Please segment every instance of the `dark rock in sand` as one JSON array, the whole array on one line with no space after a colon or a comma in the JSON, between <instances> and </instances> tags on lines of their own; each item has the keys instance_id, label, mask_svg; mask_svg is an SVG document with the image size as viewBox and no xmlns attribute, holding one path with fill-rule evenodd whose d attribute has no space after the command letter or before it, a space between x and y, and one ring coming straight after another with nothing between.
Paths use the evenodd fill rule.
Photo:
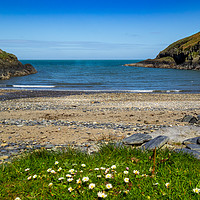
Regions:
<instances>
[{"instance_id":1,"label":"dark rock in sand","mask_svg":"<svg viewBox=\"0 0 200 200\"><path fill-rule=\"evenodd\" d=\"M197 120L200 120L200 115L198 115L197 118Z\"/></svg>"},{"instance_id":2,"label":"dark rock in sand","mask_svg":"<svg viewBox=\"0 0 200 200\"><path fill-rule=\"evenodd\" d=\"M179 152L190 154L195 157L195 158L200 159L200 152L186 148L182 148L184 149L175 149L174 151L178 153L181 153Z\"/></svg>"},{"instance_id":3,"label":"dark rock in sand","mask_svg":"<svg viewBox=\"0 0 200 200\"><path fill-rule=\"evenodd\" d=\"M124 65L127 66L145 67L156 68L170 68L177 69L196 70L200 70L200 32L197 33L193 35L177 41L170 45L165 49L159 53L155 59L149 59L136 63Z\"/></svg>"},{"instance_id":4,"label":"dark rock in sand","mask_svg":"<svg viewBox=\"0 0 200 200\"><path fill-rule=\"evenodd\" d=\"M197 137L193 138L187 139L183 141L183 144L187 145L188 144L197 144L199 142L200 138L200 137Z\"/></svg>"},{"instance_id":5,"label":"dark rock in sand","mask_svg":"<svg viewBox=\"0 0 200 200\"><path fill-rule=\"evenodd\" d=\"M12 77L19 76L24 76L32 74L37 73L37 71L31 64L27 64L23 65L17 58L15 55L7 53L4 50L3 52L0 48L0 81L1 79L3 80L8 79Z\"/></svg>"},{"instance_id":6,"label":"dark rock in sand","mask_svg":"<svg viewBox=\"0 0 200 200\"><path fill-rule=\"evenodd\" d=\"M192 150L194 150L200 152L200 145L198 144L187 144L186 147Z\"/></svg>"},{"instance_id":7,"label":"dark rock in sand","mask_svg":"<svg viewBox=\"0 0 200 200\"><path fill-rule=\"evenodd\" d=\"M197 144L200 144L200 136L197 140Z\"/></svg>"},{"instance_id":8,"label":"dark rock in sand","mask_svg":"<svg viewBox=\"0 0 200 200\"><path fill-rule=\"evenodd\" d=\"M148 141L152 139L152 136L148 135L149 134L136 133L138 134L134 134L131 136L123 139L122 141L124 144L133 145L138 145L143 144L143 143Z\"/></svg>"},{"instance_id":9,"label":"dark rock in sand","mask_svg":"<svg viewBox=\"0 0 200 200\"><path fill-rule=\"evenodd\" d=\"M195 123L199 120L195 117L191 115L185 115L182 120L182 122Z\"/></svg>"},{"instance_id":10,"label":"dark rock in sand","mask_svg":"<svg viewBox=\"0 0 200 200\"><path fill-rule=\"evenodd\" d=\"M151 140L144 144L141 148L144 150L150 150L154 149L156 148L154 147L159 148L161 147L169 141L169 137L165 136L159 136Z\"/></svg>"}]
</instances>

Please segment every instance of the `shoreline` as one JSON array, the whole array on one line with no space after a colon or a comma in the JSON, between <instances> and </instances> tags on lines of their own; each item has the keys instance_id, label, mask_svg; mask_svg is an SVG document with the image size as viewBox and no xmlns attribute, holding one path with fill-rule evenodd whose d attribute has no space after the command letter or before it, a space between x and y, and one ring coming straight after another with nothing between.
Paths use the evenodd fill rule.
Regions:
<instances>
[{"instance_id":1,"label":"shoreline","mask_svg":"<svg viewBox=\"0 0 200 200\"><path fill-rule=\"evenodd\" d=\"M173 148L177 145L181 145L182 140L200 135L200 124L192 125L187 122L180 121L186 115L190 115L197 117L200 113L200 94L189 94L145 93L109 93L57 92L50 92L14 91L0 90L0 160L5 160L23 151L36 148L53 148L57 146L65 147L69 145L87 150L90 149L97 149L96 144L112 141L120 141L124 138L136 133L148 134L155 136L168 129L173 130L170 133L176 135L178 139L169 141L167 145ZM180 127L183 129L179 133L175 130ZM164 132L164 135L169 133Z\"/></svg>"}]
</instances>

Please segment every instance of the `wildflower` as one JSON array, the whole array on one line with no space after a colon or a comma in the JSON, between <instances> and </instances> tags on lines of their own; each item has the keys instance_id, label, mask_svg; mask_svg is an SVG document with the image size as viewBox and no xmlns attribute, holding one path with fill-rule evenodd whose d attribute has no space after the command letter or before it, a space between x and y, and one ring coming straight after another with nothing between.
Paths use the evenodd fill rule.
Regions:
<instances>
[{"instance_id":1,"label":"wildflower","mask_svg":"<svg viewBox=\"0 0 200 200\"><path fill-rule=\"evenodd\" d=\"M60 172L62 169L60 166L57 171Z\"/></svg>"},{"instance_id":2,"label":"wildflower","mask_svg":"<svg viewBox=\"0 0 200 200\"><path fill-rule=\"evenodd\" d=\"M47 186L52 187L53 185L53 183L49 183L49 185Z\"/></svg>"},{"instance_id":3,"label":"wildflower","mask_svg":"<svg viewBox=\"0 0 200 200\"><path fill-rule=\"evenodd\" d=\"M97 193L98 197L103 198L107 197L107 195L103 192L99 192Z\"/></svg>"},{"instance_id":4,"label":"wildflower","mask_svg":"<svg viewBox=\"0 0 200 200\"><path fill-rule=\"evenodd\" d=\"M73 176L70 174L66 174L66 175L67 178L71 178Z\"/></svg>"},{"instance_id":5,"label":"wildflower","mask_svg":"<svg viewBox=\"0 0 200 200\"><path fill-rule=\"evenodd\" d=\"M124 171L124 174L128 174L129 172L128 171Z\"/></svg>"},{"instance_id":6,"label":"wildflower","mask_svg":"<svg viewBox=\"0 0 200 200\"><path fill-rule=\"evenodd\" d=\"M101 178L101 175L97 175L97 178Z\"/></svg>"},{"instance_id":7,"label":"wildflower","mask_svg":"<svg viewBox=\"0 0 200 200\"><path fill-rule=\"evenodd\" d=\"M112 187L112 184L106 184L106 188L109 189L113 188Z\"/></svg>"},{"instance_id":8,"label":"wildflower","mask_svg":"<svg viewBox=\"0 0 200 200\"><path fill-rule=\"evenodd\" d=\"M107 179L112 177L112 175L110 174L108 174L104 177Z\"/></svg>"},{"instance_id":9,"label":"wildflower","mask_svg":"<svg viewBox=\"0 0 200 200\"><path fill-rule=\"evenodd\" d=\"M48 170L47 168L47 172L51 172L52 168L49 168Z\"/></svg>"},{"instance_id":10,"label":"wildflower","mask_svg":"<svg viewBox=\"0 0 200 200\"><path fill-rule=\"evenodd\" d=\"M26 168L25 171L29 171L30 169L31 168ZM18 196L17 198L19 198Z\"/></svg>"},{"instance_id":11,"label":"wildflower","mask_svg":"<svg viewBox=\"0 0 200 200\"><path fill-rule=\"evenodd\" d=\"M34 174L33 179L37 178L37 175L35 175Z\"/></svg>"},{"instance_id":12,"label":"wildflower","mask_svg":"<svg viewBox=\"0 0 200 200\"><path fill-rule=\"evenodd\" d=\"M200 189L199 188L195 188L194 187L193 192L198 193L200 192Z\"/></svg>"},{"instance_id":13,"label":"wildflower","mask_svg":"<svg viewBox=\"0 0 200 200\"><path fill-rule=\"evenodd\" d=\"M93 169L96 171L97 171L100 169L98 168Z\"/></svg>"},{"instance_id":14,"label":"wildflower","mask_svg":"<svg viewBox=\"0 0 200 200\"><path fill-rule=\"evenodd\" d=\"M18 197L16 197L15 200L22 200Z\"/></svg>"},{"instance_id":15,"label":"wildflower","mask_svg":"<svg viewBox=\"0 0 200 200\"><path fill-rule=\"evenodd\" d=\"M164 185L168 188L170 184L171 183L167 183Z\"/></svg>"},{"instance_id":16,"label":"wildflower","mask_svg":"<svg viewBox=\"0 0 200 200\"><path fill-rule=\"evenodd\" d=\"M69 187L68 190L70 192L74 191L73 190L72 187Z\"/></svg>"},{"instance_id":17,"label":"wildflower","mask_svg":"<svg viewBox=\"0 0 200 200\"><path fill-rule=\"evenodd\" d=\"M107 170L106 168L105 174L109 172L110 168L108 168Z\"/></svg>"},{"instance_id":18,"label":"wildflower","mask_svg":"<svg viewBox=\"0 0 200 200\"><path fill-rule=\"evenodd\" d=\"M56 173L55 170L51 170L51 173L54 174Z\"/></svg>"},{"instance_id":19,"label":"wildflower","mask_svg":"<svg viewBox=\"0 0 200 200\"><path fill-rule=\"evenodd\" d=\"M26 179L30 180L32 177L33 176L30 176Z\"/></svg>"},{"instance_id":20,"label":"wildflower","mask_svg":"<svg viewBox=\"0 0 200 200\"><path fill-rule=\"evenodd\" d=\"M58 165L60 163L57 161L55 161L55 165Z\"/></svg>"},{"instance_id":21,"label":"wildflower","mask_svg":"<svg viewBox=\"0 0 200 200\"><path fill-rule=\"evenodd\" d=\"M61 177L57 179L60 181L64 179L64 178L65 177Z\"/></svg>"},{"instance_id":22,"label":"wildflower","mask_svg":"<svg viewBox=\"0 0 200 200\"><path fill-rule=\"evenodd\" d=\"M149 175L145 174L142 174L142 177L147 177Z\"/></svg>"},{"instance_id":23,"label":"wildflower","mask_svg":"<svg viewBox=\"0 0 200 200\"><path fill-rule=\"evenodd\" d=\"M74 173L75 170L74 169L70 169L69 171L70 173Z\"/></svg>"},{"instance_id":24,"label":"wildflower","mask_svg":"<svg viewBox=\"0 0 200 200\"><path fill-rule=\"evenodd\" d=\"M92 182L89 186L89 189L93 189L95 186L94 182L93 184Z\"/></svg>"},{"instance_id":25,"label":"wildflower","mask_svg":"<svg viewBox=\"0 0 200 200\"><path fill-rule=\"evenodd\" d=\"M128 194L129 190L124 190L124 193L127 194Z\"/></svg>"},{"instance_id":26,"label":"wildflower","mask_svg":"<svg viewBox=\"0 0 200 200\"><path fill-rule=\"evenodd\" d=\"M81 164L82 167L86 167L86 165L85 164Z\"/></svg>"},{"instance_id":27,"label":"wildflower","mask_svg":"<svg viewBox=\"0 0 200 200\"><path fill-rule=\"evenodd\" d=\"M81 173L83 173L82 169L80 172Z\"/></svg>"},{"instance_id":28,"label":"wildflower","mask_svg":"<svg viewBox=\"0 0 200 200\"><path fill-rule=\"evenodd\" d=\"M153 183L154 186L156 186L160 183Z\"/></svg>"},{"instance_id":29,"label":"wildflower","mask_svg":"<svg viewBox=\"0 0 200 200\"><path fill-rule=\"evenodd\" d=\"M68 182L72 182L73 180L73 178L68 178L67 180Z\"/></svg>"},{"instance_id":30,"label":"wildflower","mask_svg":"<svg viewBox=\"0 0 200 200\"><path fill-rule=\"evenodd\" d=\"M112 165L111 168L112 169L116 169L116 165Z\"/></svg>"},{"instance_id":31,"label":"wildflower","mask_svg":"<svg viewBox=\"0 0 200 200\"><path fill-rule=\"evenodd\" d=\"M82 180L84 182L86 182L90 179L87 177L83 177Z\"/></svg>"},{"instance_id":32,"label":"wildflower","mask_svg":"<svg viewBox=\"0 0 200 200\"><path fill-rule=\"evenodd\" d=\"M133 170L133 172L135 175L139 175L139 171L137 170Z\"/></svg>"},{"instance_id":33,"label":"wildflower","mask_svg":"<svg viewBox=\"0 0 200 200\"><path fill-rule=\"evenodd\" d=\"M105 168L103 167L99 168L102 170L105 170Z\"/></svg>"},{"instance_id":34,"label":"wildflower","mask_svg":"<svg viewBox=\"0 0 200 200\"><path fill-rule=\"evenodd\" d=\"M80 178L76 180L77 185L78 184L81 184L81 182Z\"/></svg>"},{"instance_id":35,"label":"wildflower","mask_svg":"<svg viewBox=\"0 0 200 200\"><path fill-rule=\"evenodd\" d=\"M128 183L129 182L129 178L124 178L124 182Z\"/></svg>"},{"instance_id":36,"label":"wildflower","mask_svg":"<svg viewBox=\"0 0 200 200\"><path fill-rule=\"evenodd\" d=\"M126 170L129 170L129 167L126 167Z\"/></svg>"}]
</instances>

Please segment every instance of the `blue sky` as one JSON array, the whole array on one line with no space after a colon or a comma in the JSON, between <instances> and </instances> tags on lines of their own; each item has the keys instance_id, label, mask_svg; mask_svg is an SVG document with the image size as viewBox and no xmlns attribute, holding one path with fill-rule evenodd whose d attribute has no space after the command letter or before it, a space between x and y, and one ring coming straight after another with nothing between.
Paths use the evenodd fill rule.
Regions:
<instances>
[{"instance_id":1,"label":"blue sky","mask_svg":"<svg viewBox=\"0 0 200 200\"><path fill-rule=\"evenodd\" d=\"M0 35L0 49L13 53L20 59L140 59L153 58L162 50L175 41L200 31L200 0L181 0L157 1L111 0L87 0L83 1L79 0L67 0L63 1L59 0L54 1L38 0L10 0L1 2L0 11L0 24L1 28Z\"/></svg>"}]
</instances>

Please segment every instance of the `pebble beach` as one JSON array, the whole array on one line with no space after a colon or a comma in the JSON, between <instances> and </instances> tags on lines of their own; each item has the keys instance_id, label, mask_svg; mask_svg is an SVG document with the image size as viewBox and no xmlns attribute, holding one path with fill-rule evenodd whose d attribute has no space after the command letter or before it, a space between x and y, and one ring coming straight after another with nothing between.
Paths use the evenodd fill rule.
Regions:
<instances>
[{"instance_id":1,"label":"pebble beach","mask_svg":"<svg viewBox=\"0 0 200 200\"><path fill-rule=\"evenodd\" d=\"M64 148L70 145L76 148L80 148L84 151L91 153L98 150L98 144L107 143L111 141L118 142L127 137L136 133L152 134L153 135L161 129L173 127L186 127L190 126L195 127L196 131L187 132L184 138L190 138L199 136L200 123L192 124L180 121L186 115L191 115L197 117L200 113L200 94L147 93L90 92L46 91L16 90L0 90L0 162L8 161L10 158L28 150L45 148L50 149ZM172 146L179 145L178 142L169 141L168 144Z\"/></svg>"}]
</instances>

